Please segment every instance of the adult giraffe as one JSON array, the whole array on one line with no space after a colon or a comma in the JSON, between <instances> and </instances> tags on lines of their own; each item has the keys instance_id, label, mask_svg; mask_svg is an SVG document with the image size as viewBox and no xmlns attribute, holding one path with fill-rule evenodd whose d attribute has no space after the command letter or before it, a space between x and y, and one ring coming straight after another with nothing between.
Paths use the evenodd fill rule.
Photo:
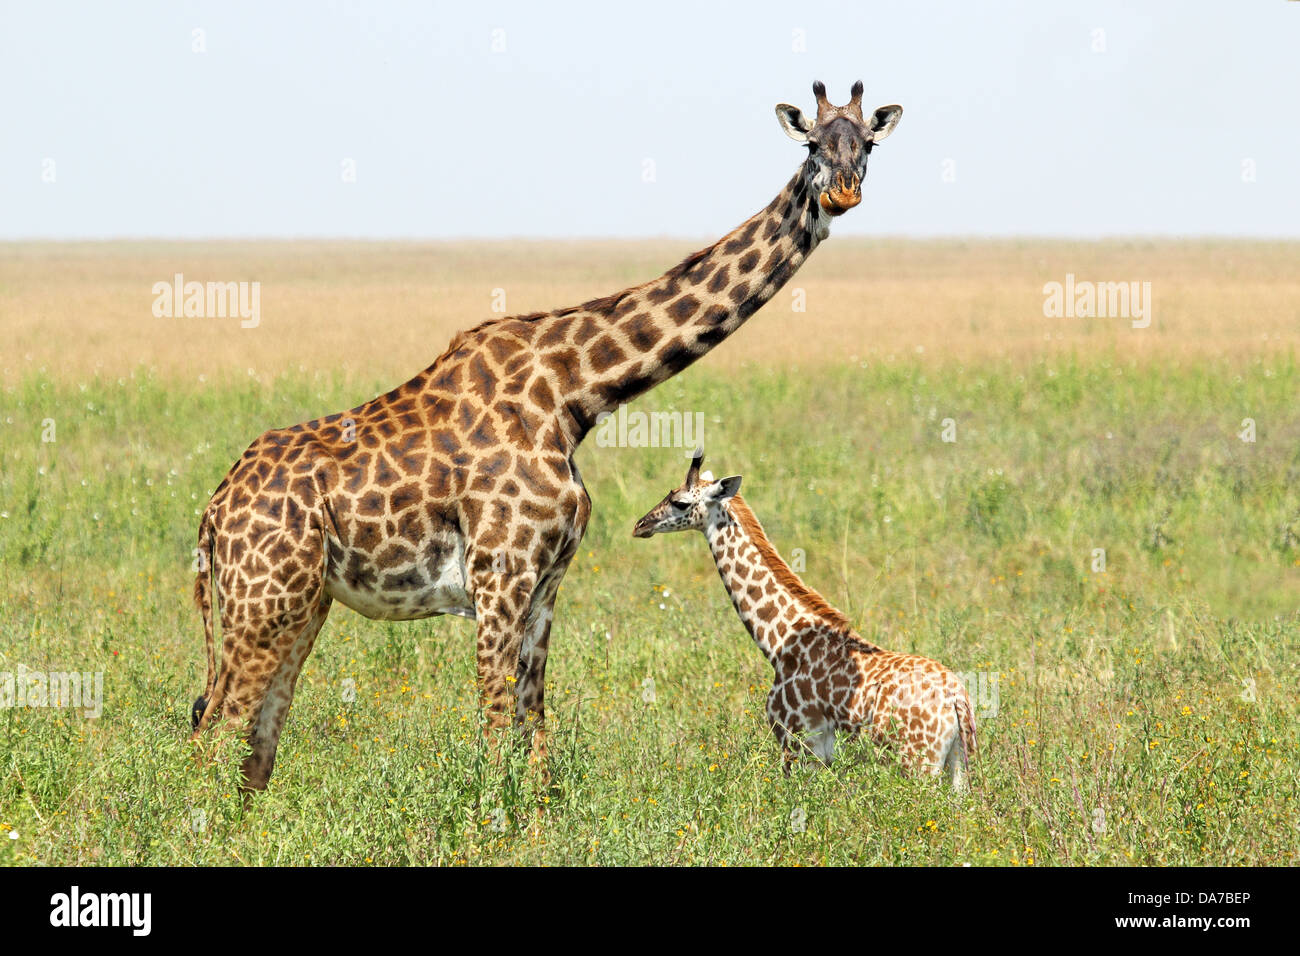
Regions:
<instances>
[{"instance_id":1,"label":"adult giraffe","mask_svg":"<svg viewBox=\"0 0 1300 956\"><path fill-rule=\"evenodd\" d=\"M591 505L572 456L601 413L613 410L682 370L730 335L780 289L829 231L830 220L858 204L869 152L896 127L902 108L886 105L863 117L860 80L847 106L832 107L820 82L813 85L818 111L814 122L786 103L775 110L787 135L808 146L808 157L774 200L740 227L651 282L559 311L495 319L458 334L435 363L403 385L347 412L266 433L250 445L216 490L200 522L195 599L204 621L208 667L205 691L192 708L196 736L215 720L244 728L252 749L242 768L248 790L266 787L296 680L334 599L373 619L408 620L449 613L477 618L477 665L489 732L511 722L512 696L516 722L534 721L533 749L544 760L544 673L556 591L585 531ZM221 629L222 653L218 670L213 627Z\"/></svg>"}]
</instances>

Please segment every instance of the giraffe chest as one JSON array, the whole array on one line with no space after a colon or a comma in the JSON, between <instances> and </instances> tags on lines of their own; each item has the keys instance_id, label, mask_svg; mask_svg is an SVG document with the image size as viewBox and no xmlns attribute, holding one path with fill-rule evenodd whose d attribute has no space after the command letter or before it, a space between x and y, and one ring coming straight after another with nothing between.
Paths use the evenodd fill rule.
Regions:
<instances>
[{"instance_id":1,"label":"giraffe chest","mask_svg":"<svg viewBox=\"0 0 1300 956\"><path fill-rule=\"evenodd\" d=\"M326 573L326 587L330 596L368 618L384 620L414 620L444 614L475 618L474 601L467 589L464 539L456 532L446 532L415 543L378 550L361 548L344 542L331 542L331 556Z\"/></svg>"}]
</instances>

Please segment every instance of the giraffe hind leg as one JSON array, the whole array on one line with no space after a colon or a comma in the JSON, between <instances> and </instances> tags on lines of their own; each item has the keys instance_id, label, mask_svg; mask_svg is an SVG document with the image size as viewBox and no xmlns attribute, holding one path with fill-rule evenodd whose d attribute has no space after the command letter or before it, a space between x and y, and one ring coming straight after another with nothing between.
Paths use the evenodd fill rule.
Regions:
<instances>
[{"instance_id":1,"label":"giraffe hind leg","mask_svg":"<svg viewBox=\"0 0 1300 956\"><path fill-rule=\"evenodd\" d=\"M266 685L261 702L250 724L249 743L252 749L242 768L248 790L266 789L273 768L280 737L302 667L328 614L332 601L326 596L322 596L309 620L295 633L283 634L279 643L283 649L279 656L279 662Z\"/></svg>"},{"instance_id":2,"label":"giraffe hind leg","mask_svg":"<svg viewBox=\"0 0 1300 956\"><path fill-rule=\"evenodd\" d=\"M535 577L531 571L514 575L508 572L501 574L479 574L474 582L475 603L478 626L476 656L481 693L489 736L509 725L516 701L509 678L517 685L521 651L524 643L525 619Z\"/></svg>"},{"instance_id":3,"label":"giraffe hind leg","mask_svg":"<svg viewBox=\"0 0 1300 956\"><path fill-rule=\"evenodd\" d=\"M967 769L969 756L959 722L953 727L943 760L943 766L942 771L956 793L963 793L967 788Z\"/></svg>"},{"instance_id":4,"label":"giraffe hind leg","mask_svg":"<svg viewBox=\"0 0 1300 956\"><path fill-rule=\"evenodd\" d=\"M545 673L555 600L559 585L573 554L562 557L542 579L542 583L534 596L526 625L517 668L516 699L516 720L532 737L532 759L540 768L543 779L548 780L545 710Z\"/></svg>"},{"instance_id":5,"label":"giraffe hind leg","mask_svg":"<svg viewBox=\"0 0 1300 956\"><path fill-rule=\"evenodd\" d=\"M949 781L955 792L962 793L967 789L965 765L965 759L960 755L963 748L959 740L953 744L945 761L944 770Z\"/></svg>"},{"instance_id":6,"label":"giraffe hind leg","mask_svg":"<svg viewBox=\"0 0 1300 956\"><path fill-rule=\"evenodd\" d=\"M324 590L324 551L318 542L309 538L304 541L292 539L295 551L272 564L263 555L274 550L279 541L263 541L257 553L250 549L241 552L242 566L223 566L218 591L223 612L221 665L210 694L194 704L198 719L195 738L215 722L240 732L252 748L243 765L245 792L267 787L281 730L291 700L297 676L332 603Z\"/></svg>"},{"instance_id":7,"label":"giraffe hind leg","mask_svg":"<svg viewBox=\"0 0 1300 956\"><path fill-rule=\"evenodd\" d=\"M544 777L547 757L544 696L545 672L552 618L551 608L540 612L527 623L516 672L516 721L524 731L531 734L533 761L541 767Z\"/></svg>"}]
</instances>

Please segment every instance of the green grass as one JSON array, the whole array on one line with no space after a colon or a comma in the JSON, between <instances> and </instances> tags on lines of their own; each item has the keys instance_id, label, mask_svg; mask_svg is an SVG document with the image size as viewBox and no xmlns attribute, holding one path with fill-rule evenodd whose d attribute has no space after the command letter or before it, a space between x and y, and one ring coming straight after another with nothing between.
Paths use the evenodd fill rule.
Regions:
<instances>
[{"instance_id":1,"label":"green grass","mask_svg":"<svg viewBox=\"0 0 1300 956\"><path fill-rule=\"evenodd\" d=\"M32 376L4 393L0 416L0 670L103 671L105 706L98 720L56 707L0 709L0 828L0 863L13 864L758 864L1293 864L1300 841L1296 595L1300 577L1300 373L1292 358L1144 367L1116 357L962 367L900 362L727 375L696 368L640 400L637 409L704 411L709 469L745 475L745 495L786 557L802 549L806 577L875 641L998 678L997 714L983 717L972 792L961 800L854 747L831 769L781 777L778 750L761 716L771 673L733 614L698 535L633 541L630 525L685 473L682 450L582 448L578 459L595 504L588 536L560 594L548 673L553 782L544 792L519 759L493 764L480 741L469 622L453 618L401 624L367 621L337 604L300 682L269 791L244 806L237 794L237 741L227 741L220 760L197 761L187 741L189 707L204 677L190 570L198 513L231 462L260 431L354 405L393 384L304 375L179 387L146 376L71 384ZM1257 442L1237 439L1245 417L1257 421ZM944 418L956 421L956 443L939 440ZM54 419L56 441L41 442L43 420ZM1105 549L1106 573L1091 570L1097 548Z\"/></svg>"}]
</instances>

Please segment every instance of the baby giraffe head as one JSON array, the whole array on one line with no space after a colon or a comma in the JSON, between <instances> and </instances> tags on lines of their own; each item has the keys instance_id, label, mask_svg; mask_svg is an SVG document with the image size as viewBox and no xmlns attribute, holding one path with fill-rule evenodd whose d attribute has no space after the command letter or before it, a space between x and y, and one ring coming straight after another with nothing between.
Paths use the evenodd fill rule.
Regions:
<instances>
[{"instance_id":1,"label":"baby giraffe head","mask_svg":"<svg viewBox=\"0 0 1300 956\"><path fill-rule=\"evenodd\" d=\"M668 493L662 501L637 521L633 531L634 537L647 538L655 534L689 530L705 531L711 524L717 523L731 498L738 493L742 480L739 475L715 481L709 472L701 474L700 469L703 459L703 451L696 450L684 481L677 489Z\"/></svg>"}]
</instances>

